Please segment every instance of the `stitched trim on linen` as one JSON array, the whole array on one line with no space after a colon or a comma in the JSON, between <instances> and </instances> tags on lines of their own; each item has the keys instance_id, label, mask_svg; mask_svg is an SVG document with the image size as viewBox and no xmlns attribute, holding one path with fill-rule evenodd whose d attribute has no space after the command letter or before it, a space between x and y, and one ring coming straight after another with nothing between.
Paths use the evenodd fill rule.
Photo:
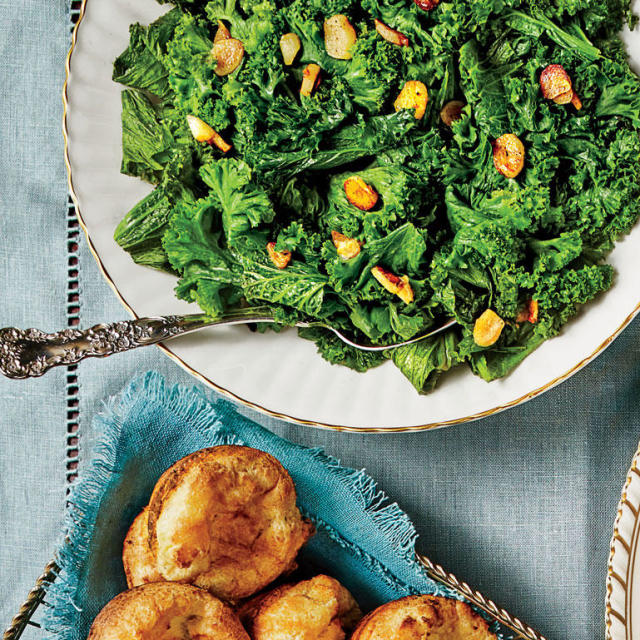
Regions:
<instances>
[{"instance_id":1,"label":"stitched trim on linen","mask_svg":"<svg viewBox=\"0 0 640 640\"><path fill-rule=\"evenodd\" d=\"M67 211L67 326L76 327L79 323L80 301L80 293L78 275L79 258L78 254L79 226L73 201L69 197ZM77 365L67 365L66 384L67 421L66 438L66 473L68 485L77 479L79 431L79 390Z\"/></svg>"},{"instance_id":2,"label":"stitched trim on linen","mask_svg":"<svg viewBox=\"0 0 640 640\"><path fill-rule=\"evenodd\" d=\"M78 244L80 237L80 229L72 199L69 196L67 211L67 303L67 325L72 328L79 325L80 301ZM79 447L79 396L78 369L77 365L71 365L67 367L66 384L67 421L66 436L66 476L68 485L67 492L72 484L77 478ZM69 32L70 36L79 18L82 4L81 0L69 0Z\"/></svg>"}]
</instances>

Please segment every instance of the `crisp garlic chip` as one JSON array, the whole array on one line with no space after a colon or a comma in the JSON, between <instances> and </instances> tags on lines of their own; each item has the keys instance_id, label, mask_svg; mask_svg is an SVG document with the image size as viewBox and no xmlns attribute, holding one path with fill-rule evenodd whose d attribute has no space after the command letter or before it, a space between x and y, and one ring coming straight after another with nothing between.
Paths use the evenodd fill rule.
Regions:
<instances>
[{"instance_id":1,"label":"crisp garlic chip","mask_svg":"<svg viewBox=\"0 0 640 640\"><path fill-rule=\"evenodd\" d=\"M497 342L505 325L505 321L491 309L486 309L475 322L473 333L474 341L478 346L485 347L489 347Z\"/></svg>"},{"instance_id":2,"label":"crisp garlic chip","mask_svg":"<svg viewBox=\"0 0 640 640\"><path fill-rule=\"evenodd\" d=\"M497 139L493 146L493 158L495 168L503 175L508 178L514 178L521 172L524 167L525 155L525 149L523 144L519 138L513 134L504 134Z\"/></svg>"}]
</instances>

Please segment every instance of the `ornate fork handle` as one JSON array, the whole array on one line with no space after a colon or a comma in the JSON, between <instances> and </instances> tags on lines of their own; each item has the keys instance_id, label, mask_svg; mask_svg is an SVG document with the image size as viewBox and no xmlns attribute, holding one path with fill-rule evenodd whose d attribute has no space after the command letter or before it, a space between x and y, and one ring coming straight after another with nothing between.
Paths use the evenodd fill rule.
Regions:
<instances>
[{"instance_id":1,"label":"ornate fork handle","mask_svg":"<svg viewBox=\"0 0 640 640\"><path fill-rule=\"evenodd\" d=\"M277 322L267 307L254 307L234 310L225 315L215 318L202 314L143 318L106 324L99 324L87 330L68 329L54 333L46 333L37 329L20 330L12 327L0 329L0 373L15 379L41 376L54 366L74 364L88 357L103 357L160 342L209 326ZM344 343L356 349L372 352L381 352L415 343L447 330L456 324L456 319L449 319L443 325L419 336L392 344L380 345L362 344L355 342L341 331L323 322L311 321L297 321L295 327L320 327L332 332Z\"/></svg>"},{"instance_id":2,"label":"ornate fork handle","mask_svg":"<svg viewBox=\"0 0 640 640\"><path fill-rule=\"evenodd\" d=\"M5 328L0 330L0 372L11 378L24 378L41 376L54 366L74 364L88 357L102 357L163 341L217 322L204 315L196 314L187 316L177 316L155 317L97 325L86 330L67 329L56 333L46 333L37 329L22 330L15 328Z\"/></svg>"}]
</instances>

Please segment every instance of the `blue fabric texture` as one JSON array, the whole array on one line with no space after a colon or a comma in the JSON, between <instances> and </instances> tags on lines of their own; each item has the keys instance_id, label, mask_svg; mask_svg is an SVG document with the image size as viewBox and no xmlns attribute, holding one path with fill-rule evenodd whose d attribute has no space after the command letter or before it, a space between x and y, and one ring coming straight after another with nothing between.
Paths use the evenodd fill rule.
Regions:
<instances>
[{"instance_id":1,"label":"blue fabric texture","mask_svg":"<svg viewBox=\"0 0 640 640\"><path fill-rule=\"evenodd\" d=\"M639 317L594 362L566 382L530 402L484 420L429 433L369 435L322 431L286 423L240 407L239 412L284 438L312 447L322 446L351 467L365 467L410 515L419 533L418 549L550 639L592 640L604 638L605 576L613 521L623 482L640 436ZM64 62L70 41L69 0L0 0L0 84L4 89L0 105L0 326L36 327L50 331L66 327L70 315L68 282L70 277L67 190L61 129ZM80 478L88 478L92 447L102 438L100 421L92 421L104 398L117 393L133 375L149 369L161 371L169 383L193 384L193 379L156 349L143 349L102 360L85 361L73 375L60 368L37 380L0 382L0 630L7 626L54 551L61 526L74 451L80 449ZM82 327L129 317L101 275L82 237L77 238L78 317ZM42 640L43 632L30 627L23 640ZM69 420L80 422L77 436L67 434ZM70 412L69 395L77 402Z\"/></svg>"},{"instance_id":2,"label":"blue fabric texture","mask_svg":"<svg viewBox=\"0 0 640 640\"><path fill-rule=\"evenodd\" d=\"M284 440L237 413L233 405L223 400L211 401L197 389L166 385L161 375L151 372L133 380L119 397L113 398L95 420L100 436L93 457L82 480L73 489L64 534L64 542L56 556L62 571L47 593L48 610L44 625L56 638L84 640L95 616L110 599L126 588L121 560L122 542L133 519L147 503L160 474L180 458L202 448L222 444L242 444L272 453L287 469L295 482L300 510L315 523L318 532L303 549L300 561L326 571L349 588L365 611L391 600L419 592L458 597L455 592L432 580L415 560L416 530L407 515L380 490L364 470L348 469L318 448L308 448ZM492 627L503 640L515 637L507 630L494 623Z\"/></svg>"},{"instance_id":3,"label":"blue fabric texture","mask_svg":"<svg viewBox=\"0 0 640 640\"><path fill-rule=\"evenodd\" d=\"M0 198L0 326L38 327L48 331L66 327L67 263L67 190L60 123L62 118L61 86L64 80L64 60L68 46L68 9L66 0L33 0L17 3L13 0L0 0ZM66 373L61 369L44 378L18 382L0 378L0 631L8 624L48 561L62 522L66 484ZM45 486L35 480L45 474L49 481Z\"/></svg>"}]
</instances>

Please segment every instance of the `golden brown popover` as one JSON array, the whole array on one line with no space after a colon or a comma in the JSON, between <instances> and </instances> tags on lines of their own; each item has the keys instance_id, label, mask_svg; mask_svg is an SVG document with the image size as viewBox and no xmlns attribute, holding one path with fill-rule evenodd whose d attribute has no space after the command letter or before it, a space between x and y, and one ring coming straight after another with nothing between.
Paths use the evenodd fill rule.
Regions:
<instances>
[{"instance_id":1,"label":"golden brown popover","mask_svg":"<svg viewBox=\"0 0 640 640\"><path fill-rule=\"evenodd\" d=\"M427 595L406 597L380 606L361 620L350 640L422 640L427 637L431 640L496 640L495 635L489 631L488 624L481 616L474 612L468 604L449 598Z\"/></svg>"},{"instance_id":2,"label":"golden brown popover","mask_svg":"<svg viewBox=\"0 0 640 640\"><path fill-rule=\"evenodd\" d=\"M151 497L148 516L149 545L159 574L166 580L195 584L228 601L235 601L252 595L295 566L295 558L300 548L313 534L313 525L302 517L296 505L296 493L292 479L279 461L269 454L249 447L224 445L198 451L177 462L160 477Z\"/></svg>"},{"instance_id":3,"label":"golden brown popover","mask_svg":"<svg viewBox=\"0 0 640 640\"><path fill-rule=\"evenodd\" d=\"M250 640L233 610L206 591L190 585L163 582L143 585L119 594L105 606L95 619L89 633L88 640L176 640L180 639L217 640Z\"/></svg>"},{"instance_id":4,"label":"golden brown popover","mask_svg":"<svg viewBox=\"0 0 640 640\"><path fill-rule=\"evenodd\" d=\"M353 628L361 617L360 609L349 591L336 580L325 575L320 575L311 579L295 584L281 586L244 604L238 611L241 620L253 640L344 640L347 632Z\"/></svg>"},{"instance_id":5,"label":"golden brown popover","mask_svg":"<svg viewBox=\"0 0 640 640\"><path fill-rule=\"evenodd\" d=\"M128 588L148 583L162 581L162 577L157 570L155 561L149 545L148 526L148 507L145 507L132 524L124 541L122 558Z\"/></svg>"}]
</instances>

